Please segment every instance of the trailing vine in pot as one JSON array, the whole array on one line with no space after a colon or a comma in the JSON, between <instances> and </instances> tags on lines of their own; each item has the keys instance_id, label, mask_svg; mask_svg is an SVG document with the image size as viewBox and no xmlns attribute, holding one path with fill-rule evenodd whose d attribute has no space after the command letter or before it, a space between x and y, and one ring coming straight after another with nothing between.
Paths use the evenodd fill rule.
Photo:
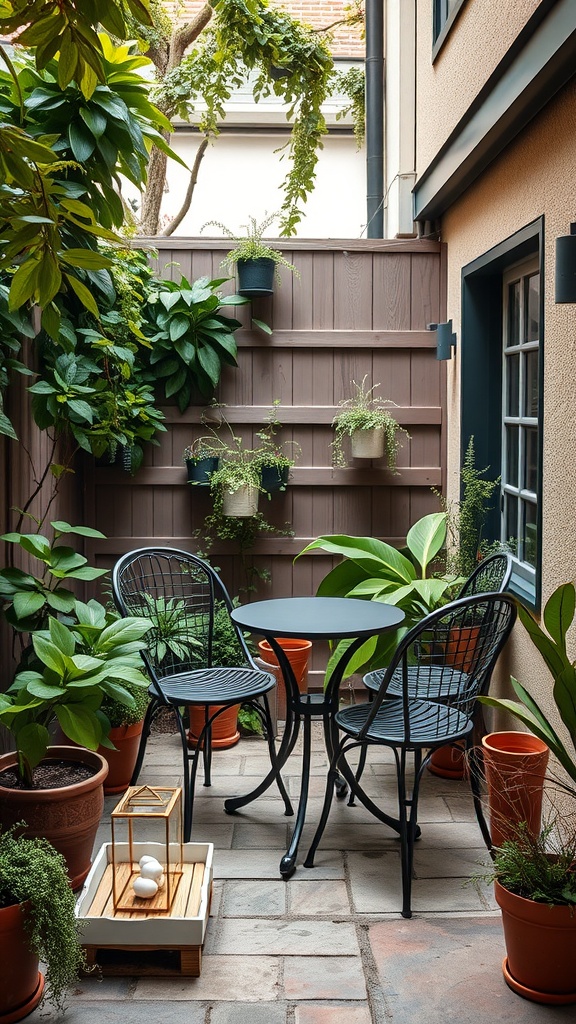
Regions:
<instances>
[{"instance_id":1,"label":"trailing vine in pot","mask_svg":"<svg viewBox=\"0 0 576 1024\"><path fill-rule=\"evenodd\" d=\"M259 224L253 216L249 216L249 223L241 225L245 234L235 234L227 226L216 220L205 222L200 231L209 226L218 227L234 244L220 265L226 267L231 274L237 268L238 276L238 294L246 298L256 298L260 296L273 294L274 282L280 285L281 281L279 270L281 266L289 270L299 278L300 274L296 267L285 258L280 250L270 245L264 237L265 232L278 219L279 213L266 214Z\"/></svg>"},{"instance_id":2,"label":"trailing vine in pot","mask_svg":"<svg viewBox=\"0 0 576 1024\"><path fill-rule=\"evenodd\" d=\"M400 445L398 434L402 433L409 439L409 433L398 424L385 406L394 404L389 400L375 396L374 392L381 384L376 384L369 388L366 386L367 374L361 382L351 381L354 392L351 398L342 400L339 404L341 410L334 418L332 423L335 433L331 446L333 451L333 463L335 467L345 468L347 464L344 448L344 437L351 437L352 458L362 458L377 459L385 457L388 468L395 473L397 455Z\"/></svg>"},{"instance_id":3,"label":"trailing vine in pot","mask_svg":"<svg viewBox=\"0 0 576 1024\"><path fill-rule=\"evenodd\" d=\"M282 425L278 416L279 399L275 399L266 419L265 425L256 435L261 443L254 456L260 465L261 485L261 491L270 498L273 492L285 491L288 484L290 471L301 453L300 445L295 441L290 439L282 441L276 436Z\"/></svg>"}]
</instances>

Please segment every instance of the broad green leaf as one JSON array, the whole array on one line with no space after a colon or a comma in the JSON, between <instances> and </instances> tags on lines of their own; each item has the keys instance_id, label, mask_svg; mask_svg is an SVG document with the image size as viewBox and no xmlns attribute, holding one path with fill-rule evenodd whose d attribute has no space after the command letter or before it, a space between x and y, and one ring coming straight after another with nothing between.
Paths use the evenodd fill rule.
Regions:
<instances>
[{"instance_id":1,"label":"broad green leaf","mask_svg":"<svg viewBox=\"0 0 576 1024\"><path fill-rule=\"evenodd\" d=\"M13 600L14 613L18 619L25 619L39 611L46 603L45 595L41 593L28 591L15 594Z\"/></svg>"},{"instance_id":2,"label":"broad green leaf","mask_svg":"<svg viewBox=\"0 0 576 1024\"><path fill-rule=\"evenodd\" d=\"M103 680L101 685L104 692L111 698L126 707L132 707L134 704L134 697L122 686L110 680Z\"/></svg>"},{"instance_id":3,"label":"broad green leaf","mask_svg":"<svg viewBox=\"0 0 576 1024\"><path fill-rule=\"evenodd\" d=\"M49 541L40 534L34 535L28 535L21 536L20 546L25 550L42 560L45 561L49 558L51 549Z\"/></svg>"},{"instance_id":4,"label":"broad green leaf","mask_svg":"<svg viewBox=\"0 0 576 1024\"><path fill-rule=\"evenodd\" d=\"M544 623L549 634L558 646L566 653L566 634L573 621L576 607L576 592L573 584L569 583L560 586L556 589L547 602L544 611Z\"/></svg>"},{"instance_id":5,"label":"broad green leaf","mask_svg":"<svg viewBox=\"0 0 576 1024\"><path fill-rule=\"evenodd\" d=\"M67 263L73 266L89 270L108 269L111 265L111 260L97 252L90 249L86 249L70 248L60 253L60 258L62 262Z\"/></svg>"},{"instance_id":6,"label":"broad green leaf","mask_svg":"<svg viewBox=\"0 0 576 1024\"><path fill-rule=\"evenodd\" d=\"M50 739L48 731L42 724L36 723L30 723L18 731L16 738L18 751L24 756L31 770L32 770L38 765L45 755Z\"/></svg>"},{"instance_id":7,"label":"broad green leaf","mask_svg":"<svg viewBox=\"0 0 576 1024\"><path fill-rule=\"evenodd\" d=\"M352 590L364 580L367 576L366 572L354 562L348 560L344 560L335 566L322 580L317 590L317 596L325 596L344 597L349 596Z\"/></svg>"},{"instance_id":8,"label":"broad green leaf","mask_svg":"<svg viewBox=\"0 0 576 1024\"><path fill-rule=\"evenodd\" d=\"M34 633L33 638L33 644L36 654L42 663L55 672L59 677L63 677L65 673L65 663L62 654L56 645L50 641Z\"/></svg>"},{"instance_id":9,"label":"broad green leaf","mask_svg":"<svg viewBox=\"0 0 576 1024\"><path fill-rule=\"evenodd\" d=\"M427 568L430 562L438 553L445 542L446 536L446 513L435 513L422 517L407 533L407 546L422 568L422 578L425 578Z\"/></svg>"},{"instance_id":10,"label":"broad green leaf","mask_svg":"<svg viewBox=\"0 0 576 1024\"><path fill-rule=\"evenodd\" d=\"M140 639L152 628L153 624L149 618L143 617L135 617L127 619L119 619L112 623L104 629L99 639L97 647L99 651L108 651L113 649L118 645L132 642Z\"/></svg>"},{"instance_id":11,"label":"broad green leaf","mask_svg":"<svg viewBox=\"0 0 576 1024\"><path fill-rule=\"evenodd\" d=\"M305 548L297 557L316 549L320 548L330 553L339 554L354 561L374 577L381 575L385 579L395 580L401 583L407 583L416 578L416 574L413 564L396 549L389 545L376 539L365 537L355 537L344 535L330 535L319 537Z\"/></svg>"},{"instance_id":12,"label":"broad green leaf","mask_svg":"<svg viewBox=\"0 0 576 1024\"><path fill-rule=\"evenodd\" d=\"M58 699L66 695L66 690L60 687L46 683L43 679L31 682L27 687L28 693L39 698L43 701L49 701Z\"/></svg>"},{"instance_id":13,"label":"broad green leaf","mask_svg":"<svg viewBox=\"0 0 576 1024\"><path fill-rule=\"evenodd\" d=\"M89 289L80 281L71 275L65 274L65 279L87 310L91 313L98 319L99 317L99 311L96 303Z\"/></svg>"},{"instance_id":14,"label":"broad green leaf","mask_svg":"<svg viewBox=\"0 0 576 1024\"><path fill-rule=\"evenodd\" d=\"M68 627L55 618L51 617L49 623L49 629L51 638L54 644L57 645L65 656L70 657L74 654L75 648L75 643L73 635Z\"/></svg>"},{"instance_id":15,"label":"broad green leaf","mask_svg":"<svg viewBox=\"0 0 576 1024\"><path fill-rule=\"evenodd\" d=\"M74 742L91 750L97 750L102 733L102 726L94 711L88 709L80 704L69 704L67 705L57 705L54 711L64 734Z\"/></svg>"},{"instance_id":16,"label":"broad green leaf","mask_svg":"<svg viewBox=\"0 0 576 1024\"><path fill-rule=\"evenodd\" d=\"M54 530L61 534L70 533L77 535L93 538L101 539L105 539L105 535L103 533L96 529L85 526L73 526L63 521L52 521L50 525L52 526Z\"/></svg>"},{"instance_id":17,"label":"broad green leaf","mask_svg":"<svg viewBox=\"0 0 576 1024\"><path fill-rule=\"evenodd\" d=\"M519 618L529 634L534 644L541 654L554 678L557 678L569 663L568 659L552 640L548 637L534 619L528 610L520 603L518 609Z\"/></svg>"}]
</instances>

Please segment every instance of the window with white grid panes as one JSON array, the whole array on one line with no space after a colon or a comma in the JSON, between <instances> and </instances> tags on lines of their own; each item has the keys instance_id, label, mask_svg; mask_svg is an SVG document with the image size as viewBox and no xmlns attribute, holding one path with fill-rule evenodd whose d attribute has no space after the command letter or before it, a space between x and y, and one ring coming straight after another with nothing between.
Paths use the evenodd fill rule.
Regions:
<instances>
[{"instance_id":1,"label":"window with white grid panes","mask_svg":"<svg viewBox=\"0 0 576 1024\"><path fill-rule=\"evenodd\" d=\"M539 354L541 337L540 322L540 277L537 259L510 268L503 276L503 423L501 489L501 539L510 544L516 564L516 571L529 585L534 586L538 553L539 454Z\"/></svg>"}]
</instances>

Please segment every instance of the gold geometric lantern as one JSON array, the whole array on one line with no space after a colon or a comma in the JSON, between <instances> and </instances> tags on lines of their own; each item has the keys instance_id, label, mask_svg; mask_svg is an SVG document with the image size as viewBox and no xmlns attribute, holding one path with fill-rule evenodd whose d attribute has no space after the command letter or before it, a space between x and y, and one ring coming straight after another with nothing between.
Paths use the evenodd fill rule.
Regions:
<instances>
[{"instance_id":1,"label":"gold geometric lantern","mask_svg":"<svg viewBox=\"0 0 576 1024\"><path fill-rule=\"evenodd\" d=\"M165 913L170 910L183 872L182 788L154 787L146 786L130 787L111 814L112 855L112 890L114 910L148 913ZM151 852L139 856L144 848Z\"/></svg>"}]
</instances>

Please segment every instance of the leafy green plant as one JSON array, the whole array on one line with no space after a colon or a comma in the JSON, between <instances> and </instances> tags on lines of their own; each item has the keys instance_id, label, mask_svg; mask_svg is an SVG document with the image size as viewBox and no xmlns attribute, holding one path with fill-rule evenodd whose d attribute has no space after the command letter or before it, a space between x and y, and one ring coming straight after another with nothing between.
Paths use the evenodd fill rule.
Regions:
<instances>
[{"instance_id":1,"label":"leafy green plant","mask_svg":"<svg viewBox=\"0 0 576 1024\"><path fill-rule=\"evenodd\" d=\"M461 479L462 493L460 500L449 505L443 497L439 495L443 507L448 515L448 527L451 540L450 564L454 571L466 577L472 573L481 558L494 551L483 542L483 533L490 508L489 503L500 482L500 478L493 480L483 479L490 468L477 469L475 460L474 437L470 436L460 474ZM502 550L504 546L499 541L496 550Z\"/></svg>"},{"instance_id":2,"label":"leafy green plant","mask_svg":"<svg viewBox=\"0 0 576 1024\"><path fill-rule=\"evenodd\" d=\"M513 838L507 840L494 850L493 870L485 877L485 881L497 881L510 892L526 899L555 906L560 905L576 906L576 829L557 819L550 822L535 836L524 821L518 824Z\"/></svg>"},{"instance_id":3,"label":"leafy green plant","mask_svg":"<svg viewBox=\"0 0 576 1024\"><path fill-rule=\"evenodd\" d=\"M191 627L187 619L185 602L181 599L173 598L155 597L143 591L142 596L152 628L146 638L146 647L155 662L160 665L169 653L182 660L190 658L193 648L200 647L201 643L199 639L191 634Z\"/></svg>"},{"instance_id":4,"label":"leafy green plant","mask_svg":"<svg viewBox=\"0 0 576 1024\"><path fill-rule=\"evenodd\" d=\"M435 571L434 566L445 544L446 536L446 513L439 512L425 516L412 526L407 535L405 553L377 539L336 535L319 537L304 548L297 558L318 549L344 557L323 579L317 590L318 597L348 597L380 601L398 606L405 612L405 623L396 632L380 637L373 637L365 642L351 660L346 671L347 676L385 666L402 636L427 614L447 602L463 580L453 575ZM328 669L351 641L341 641L329 663Z\"/></svg>"},{"instance_id":5,"label":"leafy green plant","mask_svg":"<svg viewBox=\"0 0 576 1024\"><path fill-rule=\"evenodd\" d=\"M343 468L347 465L343 444L344 437L351 436L358 430L382 429L384 437L384 452L388 467L395 472L397 454L400 444L398 433L402 432L408 437L408 433L400 426L385 407L391 401L374 396L374 390L381 386L377 384L370 388L366 388L367 374L360 383L350 382L354 389L354 396L339 403L341 410L332 421L335 433L332 444L334 465Z\"/></svg>"},{"instance_id":6,"label":"leafy green plant","mask_svg":"<svg viewBox=\"0 0 576 1024\"><path fill-rule=\"evenodd\" d=\"M223 365L236 365L237 348L234 333L241 326L240 322L219 312L220 308L245 304L247 300L237 295L222 296L219 289L226 279L210 280L205 276L190 284L183 276L179 281L158 281L155 289L150 291L148 298L148 324L143 331L152 346L149 353L150 379L163 379L166 399L175 395L181 412L191 403L194 386L206 397L212 396L220 378Z\"/></svg>"},{"instance_id":7,"label":"leafy green plant","mask_svg":"<svg viewBox=\"0 0 576 1024\"><path fill-rule=\"evenodd\" d=\"M255 217L250 216L248 224L240 225L244 230L244 234L234 234L230 229L220 222L215 220L208 221L202 226L201 231L208 226L218 227L226 236L234 242L234 246L228 253L221 264L231 273L239 260L271 259L274 263L276 268L276 281L280 285L280 277L278 268L282 266L290 270L299 278L298 269L284 257L280 250L269 245L263 236L266 231L277 219L279 215L275 213L266 215L262 221L258 224Z\"/></svg>"},{"instance_id":8,"label":"leafy green plant","mask_svg":"<svg viewBox=\"0 0 576 1024\"><path fill-rule=\"evenodd\" d=\"M519 617L534 645L542 656L554 680L553 695L556 708L567 731L573 748L576 753L576 662L571 660L567 652L566 636L574 620L576 605L576 592L573 583L559 585L546 602L543 613L544 628L538 624L528 610L519 603ZM523 685L512 677L511 682L518 701L485 696L478 698L482 703L509 712L518 719L535 735L545 742L567 773L572 782L576 784L576 757L559 736L548 718Z\"/></svg>"},{"instance_id":9,"label":"leafy green plant","mask_svg":"<svg viewBox=\"0 0 576 1024\"><path fill-rule=\"evenodd\" d=\"M58 1010L63 1011L67 989L77 980L79 972L85 965L85 956L80 944L77 921L75 915L75 898L70 886L64 858L44 838L28 838L24 835L16 835L16 828L0 831L0 908L26 903L25 924L30 948L45 965L49 1000Z\"/></svg>"},{"instance_id":10,"label":"leafy green plant","mask_svg":"<svg viewBox=\"0 0 576 1024\"><path fill-rule=\"evenodd\" d=\"M151 620L141 617L128 617L103 625L99 608L78 602L76 606L79 621L71 627L50 616L47 629L35 632L32 637L33 650L40 667L19 672L7 692L0 695L0 721L11 733L16 744L19 776L26 788L34 786L34 769L44 758L50 741L49 728L54 716L67 738L94 751L100 744L107 745L109 723L100 710L104 694L130 707L134 699L118 680L125 680L147 689L148 683L142 672L139 651L146 647L143 637L151 628Z\"/></svg>"}]
</instances>

